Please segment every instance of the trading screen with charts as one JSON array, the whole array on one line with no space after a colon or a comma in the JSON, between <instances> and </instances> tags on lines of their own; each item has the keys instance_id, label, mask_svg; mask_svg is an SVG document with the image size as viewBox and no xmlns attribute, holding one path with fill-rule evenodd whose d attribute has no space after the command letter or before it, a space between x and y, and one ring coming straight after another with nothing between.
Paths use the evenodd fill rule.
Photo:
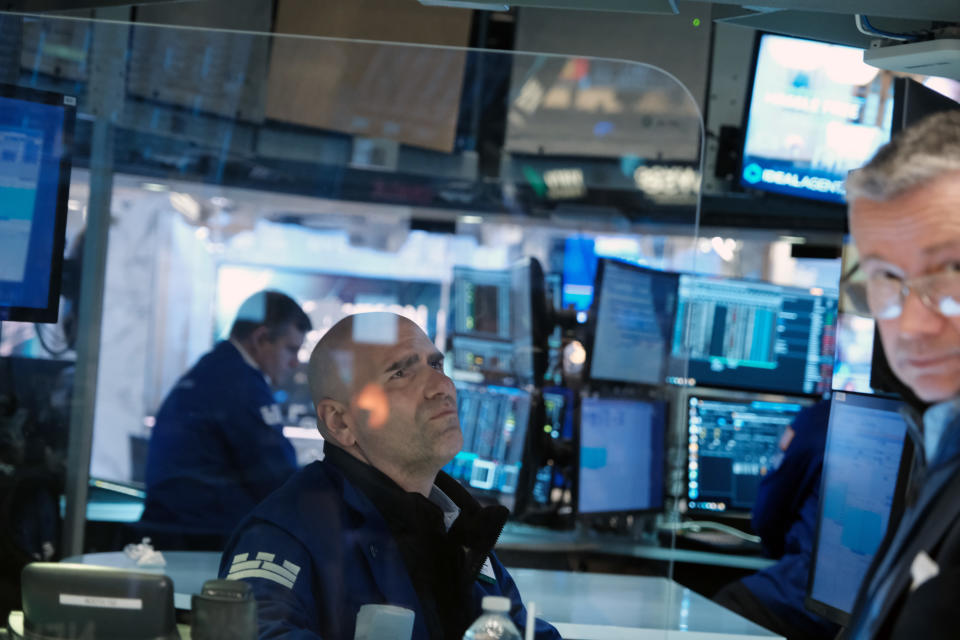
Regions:
<instances>
[{"instance_id":1,"label":"trading screen with charts","mask_svg":"<svg viewBox=\"0 0 960 640\"><path fill-rule=\"evenodd\" d=\"M774 463L775 458L780 454L779 443L782 434L793 421L803 405L797 402L778 402L746 398L722 398L699 395L694 392L687 399L688 462L687 467L687 509L720 513L730 511L749 512L755 502L760 482Z\"/></svg>"}]
</instances>

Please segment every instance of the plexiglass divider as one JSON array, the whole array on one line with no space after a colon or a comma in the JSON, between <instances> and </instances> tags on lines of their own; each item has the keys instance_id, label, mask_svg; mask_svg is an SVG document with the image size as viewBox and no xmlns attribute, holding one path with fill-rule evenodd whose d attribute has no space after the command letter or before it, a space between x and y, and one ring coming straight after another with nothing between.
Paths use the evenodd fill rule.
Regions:
<instances>
[{"instance_id":1,"label":"plexiglass divider","mask_svg":"<svg viewBox=\"0 0 960 640\"><path fill-rule=\"evenodd\" d=\"M505 504L514 511L497 547L520 585L543 595L588 584L546 583L522 566L581 566L599 573L638 573L661 577L634 594L625 582L616 608L601 606L610 586L592 582L583 597L591 606L572 607L560 597L539 601L541 615L569 631L579 624L690 630L690 593L672 584L688 450L682 382L688 378L677 274L696 271L703 127L698 107L688 90L666 71L648 65L614 60L186 28L5 13L2 27L19 34L19 49L7 51L8 82L78 98L67 236L68 275L81 286L64 288L58 325L4 323L0 353L14 376L30 378L60 404L37 413L33 432L53 462L46 470L65 485L63 537L54 557L118 550L150 530L139 523L151 472L150 442L163 401L187 371L228 334L243 300L263 289L281 290L297 300L311 322L290 379L274 381L275 423L293 445L301 466L322 455L306 370L312 348L333 324L350 313L386 309L412 319L446 355L445 369L457 385L464 449L445 468L482 502Z\"/></svg>"}]
</instances>

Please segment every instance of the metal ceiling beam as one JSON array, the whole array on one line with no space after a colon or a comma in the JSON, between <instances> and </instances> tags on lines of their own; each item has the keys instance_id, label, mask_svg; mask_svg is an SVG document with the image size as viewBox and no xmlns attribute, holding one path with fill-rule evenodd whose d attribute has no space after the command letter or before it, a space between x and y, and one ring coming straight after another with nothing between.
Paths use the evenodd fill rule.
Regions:
<instances>
[{"instance_id":1,"label":"metal ceiling beam","mask_svg":"<svg viewBox=\"0 0 960 640\"><path fill-rule=\"evenodd\" d=\"M708 0L716 4L747 6L754 8L753 4L766 8L839 14L853 15L858 13L870 16L899 18L917 20L931 20L951 22L960 22L960 3L956 0L912 0L908 2L901 0L760 0L755 3L738 0Z\"/></svg>"},{"instance_id":2,"label":"metal ceiling beam","mask_svg":"<svg viewBox=\"0 0 960 640\"><path fill-rule=\"evenodd\" d=\"M199 0L0 0L0 11L31 13L42 13L124 6L179 2L195 2Z\"/></svg>"}]
</instances>

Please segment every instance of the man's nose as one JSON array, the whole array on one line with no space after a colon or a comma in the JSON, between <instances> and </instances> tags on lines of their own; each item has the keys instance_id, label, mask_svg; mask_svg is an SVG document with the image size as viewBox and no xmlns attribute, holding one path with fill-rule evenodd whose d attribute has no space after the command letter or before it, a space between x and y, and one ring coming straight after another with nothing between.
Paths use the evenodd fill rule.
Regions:
<instances>
[{"instance_id":1,"label":"man's nose","mask_svg":"<svg viewBox=\"0 0 960 640\"><path fill-rule=\"evenodd\" d=\"M910 290L903 301L901 313L898 319L898 331L903 337L920 336L937 334L941 331L946 320L939 312L933 309L914 291Z\"/></svg>"},{"instance_id":2,"label":"man's nose","mask_svg":"<svg viewBox=\"0 0 960 640\"><path fill-rule=\"evenodd\" d=\"M431 376L425 389L425 395L429 398L433 398L439 396L446 396L452 399L456 398L456 389L453 381L442 371L431 368L430 375Z\"/></svg>"}]
</instances>

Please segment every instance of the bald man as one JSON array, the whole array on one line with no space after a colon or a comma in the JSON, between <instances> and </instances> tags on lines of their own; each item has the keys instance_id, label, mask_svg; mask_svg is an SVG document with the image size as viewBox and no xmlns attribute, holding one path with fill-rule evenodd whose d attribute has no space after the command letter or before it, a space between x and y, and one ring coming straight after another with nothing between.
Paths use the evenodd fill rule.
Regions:
<instances>
[{"instance_id":1,"label":"bald man","mask_svg":"<svg viewBox=\"0 0 960 640\"><path fill-rule=\"evenodd\" d=\"M440 470L463 446L453 382L443 373L443 356L414 322L390 313L370 313L346 317L325 334L310 357L309 378L320 431L325 440L325 458L298 472L290 481L256 508L232 536L221 561L221 577L248 581L257 597L260 638L354 638L357 611L365 604L391 604L414 611L413 639L421 640L459 639L481 611L481 598L490 594L512 599L511 618L523 629L527 615L515 584L492 550L509 514L503 506L482 507L457 482ZM560 638L554 627L537 620L537 639Z\"/></svg>"}]
</instances>

